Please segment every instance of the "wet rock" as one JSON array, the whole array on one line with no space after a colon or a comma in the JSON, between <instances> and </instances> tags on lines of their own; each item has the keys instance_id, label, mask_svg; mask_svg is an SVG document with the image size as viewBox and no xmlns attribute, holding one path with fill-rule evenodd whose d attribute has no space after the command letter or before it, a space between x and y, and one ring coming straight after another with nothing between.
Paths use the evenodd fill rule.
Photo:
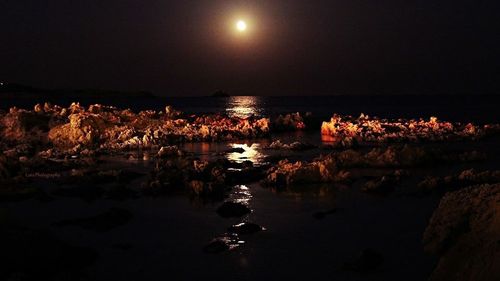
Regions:
<instances>
[{"instance_id":1,"label":"wet rock","mask_svg":"<svg viewBox=\"0 0 500 281\"><path fill-rule=\"evenodd\" d=\"M125 209L117 208L112 208L107 211L101 214L94 216L86 218L69 219L54 223L54 226L62 227L69 226L78 226L82 228L99 232L106 232L111 230L117 227L125 224L131 220L133 216L131 212Z\"/></svg>"},{"instance_id":2,"label":"wet rock","mask_svg":"<svg viewBox=\"0 0 500 281\"><path fill-rule=\"evenodd\" d=\"M38 114L34 112L15 108L11 108L8 114L7 114L0 119L0 133L3 140L12 141L17 143L22 142L29 142L46 141L47 133L49 129L49 124L50 116Z\"/></svg>"},{"instance_id":3,"label":"wet rock","mask_svg":"<svg viewBox=\"0 0 500 281\"><path fill-rule=\"evenodd\" d=\"M224 218L237 217L241 217L245 215L250 213L251 211L246 205L239 203L229 202L225 202L216 210L219 215Z\"/></svg>"},{"instance_id":4,"label":"wet rock","mask_svg":"<svg viewBox=\"0 0 500 281\"><path fill-rule=\"evenodd\" d=\"M439 191L456 190L465 187L473 185L482 184L489 184L500 183L500 171L497 170L493 171L488 170L486 171L479 172L474 169L470 169L460 172L459 174L442 177L436 177L428 176L418 184L418 188L420 192L427 193L434 191Z\"/></svg>"},{"instance_id":5,"label":"wet rock","mask_svg":"<svg viewBox=\"0 0 500 281\"><path fill-rule=\"evenodd\" d=\"M191 192L195 195L201 197L207 198L209 197L213 199L223 199L224 197L225 192L227 188L225 185L210 183L206 183L202 181L198 180L193 180L189 182L188 187Z\"/></svg>"},{"instance_id":6,"label":"wet rock","mask_svg":"<svg viewBox=\"0 0 500 281\"><path fill-rule=\"evenodd\" d=\"M279 115L273 122L273 129L279 131L291 131L302 130L306 129L306 122L302 115L298 112L297 113L293 113L284 115ZM308 116L311 114L307 114Z\"/></svg>"},{"instance_id":7,"label":"wet rock","mask_svg":"<svg viewBox=\"0 0 500 281\"><path fill-rule=\"evenodd\" d=\"M233 147L235 148L231 148L227 150L226 149L226 153L244 153L245 151L246 150L240 147Z\"/></svg>"},{"instance_id":8,"label":"wet rock","mask_svg":"<svg viewBox=\"0 0 500 281\"><path fill-rule=\"evenodd\" d=\"M225 170L223 164L216 161L209 162L190 158L178 157L170 159L159 159L156 164L156 167L152 173L152 177L144 189L149 194L159 194L177 191L187 190L193 195L206 198L214 198L222 199L227 188L227 179Z\"/></svg>"},{"instance_id":9,"label":"wet rock","mask_svg":"<svg viewBox=\"0 0 500 281\"><path fill-rule=\"evenodd\" d=\"M385 175L378 179L373 180L366 182L362 188L362 191L369 193L384 194L390 193L390 192L394 191L395 187L400 184L400 179L398 176L390 175Z\"/></svg>"},{"instance_id":10,"label":"wet rock","mask_svg":"<svg viewBox=\"0 0 500 281\"><path fill-rule=\"evenodd\" d=\"M359 257L358 257L352 261L347 262L342 266L343 270L352 271L362 273L368 273L374 271L382 265L383 261L383 257L380 253L375 250L368 248L362 251Z\"/></svg>"},{"instance_id":11,"label":"wet rock","mask_svg":"<svg viewBox=\"0 0 500 281\"><path fill-rule=\"evenodd\" d=\"M183 155L182 151L179 150L177 146L163 146L165 147L161 147L157 154L159 158L174 157L182 156Z\"/></svg>"},{"instance_id":12,"label":"wet rock","mask_svg":"<svg viewBox=\"0 0 500 281\"><path fill-rule=\"evenodd\" d=\"M207 245L202 249L206 253L212 254L216 254L221 253L225 251L232 250L244 244L244 243L245 242L240 240L237 234L233 233L227 233L223 235L214 239Z\"/></svg>"},{"instance_id":13,"label":"wet rock","mask_svg":"<svg viewBox=\"0 0 500 281\"><path fill-rule=\"evenodd\" d=\"M282 140L277 140L273 142L268 146L268 149L279 150L288 150L299 151L303 151L316 148L314 145L300 142L296 141L297 142L288 143L284 143L280 141Z\"/></svg>"},{"instance_id":14,"label":"wet rock","mask_svg":"<svg viewBox=\"0 0 500 281\"><path fill-rule=\"evenodd\" d=\"M315 183L338 182L347 181L349 177L349 173L338 168L334 158L327 156L318 158L310 162L299 161L292 163L287 160L282 160L276 165L267 170L266 177L263 182L264 185L269 186L288 186L299 183Z\"/></svg>"},{"instance_id":15,"label":"wet rock","mask_svg":"<svg viewBox=\"0 0 500 281\"><path fill-rule=\"evenodd\" d=\"M223 252L229 250L229 246L224 240L220 239L215 239L208 244L208 245L203 248L203 251L207 253L214 253L214 254Z\"/></svg>"},{"instance_id":16,"label":"wet rock","mask_svg":"<svg viewBox=\"0 0 500 281\"><path fill-rule=\"evenodd\" d=\"M500 269L497 265L500 260L500 245L499 241L500 233L500 184L470 186L458 191L447 193L442 199L437 209L432 216L423 236L424 249L428 252L440 256L439 262L429 280L500 280Z\"/></svg>"},{"instance_id":17,"label":"wet rock","mask_svg":"<svg viewBox=\"0 0 500 281\"><path fill-rule=\"evenodd\" d=\"M228 232L233 233L235 233L241 235L253 234L261 231L265 229L261 226L253 223L245 222L243 223L237 224L232 226L228 228Z\"/></svg>"},{"instance_id":18,"label":"wet rock","mask_svg":"<svg viewBox=\"0 0 500 281\"><path fill-rule=\"evenodd\" d=\"M231 170L226 173L228 178L228 182L235 184L239 183L242 184L257 182L261 180L265 177L265 170L261 167L251 167L249 168L245 168L238 170Z\"/></svg>"}]
</instances>

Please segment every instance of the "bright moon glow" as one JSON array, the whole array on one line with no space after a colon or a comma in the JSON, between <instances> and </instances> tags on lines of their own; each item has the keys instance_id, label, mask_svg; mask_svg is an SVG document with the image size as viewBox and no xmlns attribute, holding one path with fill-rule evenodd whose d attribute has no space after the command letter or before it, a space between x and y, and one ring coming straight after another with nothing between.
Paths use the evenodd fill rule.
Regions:
<instances>
[{"instance_id":1,"label":"bright moon glow","mask_svg":"<svg viewBox=\"0 0 500 281\"><path fill-rule=\"evenodd\" d=\"M245 21L241 20L240 20L236 23L236 27L238 31L242 32L246 31L247 27L247 25Z\"/></svg>"}]
</instances>

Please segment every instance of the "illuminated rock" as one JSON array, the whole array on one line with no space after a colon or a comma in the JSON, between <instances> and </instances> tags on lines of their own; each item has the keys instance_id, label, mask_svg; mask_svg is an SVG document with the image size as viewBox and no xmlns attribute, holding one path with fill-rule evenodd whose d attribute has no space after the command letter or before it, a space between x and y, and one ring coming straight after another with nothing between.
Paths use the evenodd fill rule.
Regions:
<instances>
[{"instance_id":1,"label":"illuminated rock","mask_svg":"<svg viewBox=\"0 0 500 281\"><path fill-rule=\"evenodd\" d=\"M100 141L105 129L105 122L99 115L93 114L73 114L69 116L69 123L52 128L49 133L49 140L55 145L59 147L69 147L78 145L89 146L94 146Z\"/></svg>"},{"instance_id":2,"label":"illuminated rock","mask_svg":"<svg viewBox=\"0 0 500 281\"><path fill-rule=\"evenodd\" d=\"M321 129L322 135L331 137L333 141L342 142L343 140L348 147L352 141L370 143L399 142L441 141L479 138L484 136L488 133L500 132L499 127L490 125L482 126L477 126L470 123L465 126L459 123L454 124L449 122L440 121L435 117L431 117L428 121L411 119L407 120L403 119L391 120L372 118L366 115L362 114L357 118L353 118L349 116L344 116L334 115L329 122L323 122Z\"/></svg>"},{"instance_id":3,"label":"illuminated rock","mask_svg":"<svg viewBox=\"0 0 500 281\"><path fill-rule=\"evenodd\" d=\"M290 131L301 130L306 129L306 122L299 112L295 113L294 113L283 115L279 115L273 122L273 129L280 131Z\"/></svg>"},{"instance_id":4,"label":"illuminated rock","mask_svg":"<svg viewBox=\"0 0 500 281\"><path fill-rule=\"evenodd\" d=\"M469 169L461 172L459 174L442 177L427 177L418 184L418 189L422 192L441 191L454 190L468 186L480 184L491 184L500 183L500 171L496 170L492 171L487 170L487 171L478 172L473 169Z\"/></svg>"},{"instance_id":5,"label":"illuminated rock","mask_svg":"<svg viewBox=\"0 0 500 281\"><path fill-rule=\"evenodd\" d=\"M35 112L15 108L11 108L9 112L0 119L0 133L3 140L19 143L24 143L34 141L46 141L47 134L49 127L50 116L34 113Z\"/></svg>"},{"instance_id":6,"label":"illuminated rock","mask_svg":"<svg viewBox=\"0 0 500 281\"><path fill-rule=\"evenodd\" d=\"M297 142L288 143L284 143L280 140L275 140L277 141L273 141L267 148L269 149L278 150L284 149L282 150L289 150L302 151L311 149L316 148L316 146L309 144L296 141Z\"/></svg>"},{"instance_id":7,"label":"illuminated rock","mask_svg":"<svg viewBox=\"0 0 500 281\"><path fill-rule=\"evenodd\" d=\"M265 229L261 226L254 223L245 222L243 223L237 224L232 226L228 228L228 232L233 233L235 233L240 235L244 235L256 233L261 231Z\"/></svg>"},{"instance_id":8,"label":"illuminated rock","mask_svg":"<svg viewBox=\"0 0 500 281\"><path fill-rule=\"evenodd\" d=\"M166 147L161 147L157 154L159 158L174 157L178 156L182 156L183 152L179 150L177 146L164 146Z\"/></svg>"},{"instance_id":9,"label":"illuminated rock","mask_svg":"<svg viewBox=\"0 0 500 281\"><path fill-rule=\"evenodd\" d=\"M337 182L345 181L349 179L349 173L339 169L333 157L329 156L321 157L310 162L297 161L293 163L286 160L282 160L275 166L267 170L266 177L263 182L265 185L274 186L287 186L300 183L314 183Z\"/></svg>"}]
</instances>

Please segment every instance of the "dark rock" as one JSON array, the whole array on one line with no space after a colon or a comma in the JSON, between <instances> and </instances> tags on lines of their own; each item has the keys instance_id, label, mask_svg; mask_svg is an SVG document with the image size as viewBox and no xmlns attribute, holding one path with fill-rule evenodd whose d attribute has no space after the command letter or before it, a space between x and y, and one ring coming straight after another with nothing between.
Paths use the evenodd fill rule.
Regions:
<instances>
[{"instance_id":1,"label":"dark rock","mask_svg":"<svg viewBox=\"0 0 500 281\"><path fill-rule=\"evenodd\" d=\"M69 219L54 223L54 226L62 227L67 226L73 226L71 225L79 226L85 229L92 230L99 232L105 232L117 227L125 224L130 221L133 215L129 211L125 209L116 208L112 208L107 211L101 214L91 217L85 218Z\"/></svg>"},{"instance_id":2,"label":"dark rock","mask_svg":"<svg viewBox=\"0 0 500 281\"><path fill-rule=\"evenodd\" d=\"M245 151L246 150L240 147L234 147L236 148L231 148L227 150L226 149L226 153L244 153Z\"/></svg>"},{"instance_id":3,"label":"dark rock","mask_svg":"<svg viewBox=\"0 0 500 281\"><path fill-rule=\"evenodd\" d=\"M259 167L257 168L244 168L240 170L231 170L226 173L229 182L235 184L239 183L240 184L244 184L248 183L257 182L261 180L265 177L265 171L263 168Z\"/></svg>"},{"instance_id":4,"label":"dark rock","mask_svg":"<svg viewBox=\"0 0 500 281\"><path fill-rule=\"evenodd\" d=\"M245 242L240 240L237 234L233 233L227 233L223 235L214 239L207 245L203 248L204 253L208 253L215 254L230 250L232 250L238 247L244 243Z\"/></svg>"},{"instance_id":5,"label":"dark rock","mask_svg":"<svg viewBox=\"0 0 500 281\"><path fill-rule=\"evenodd\" d=\"M362 189L362 191L369 193L372 193L384 195L394 191L395 187L395 186L399 184L399 178L391 175L385 175L387 176L383 176L379 179L377 179L366 182Z\"/></svg>"},{"instance_id":6,"label":"dark rock","mask_svg":"<svg viewBox=\"0 0 500 281\"><path fill-rule=\"evenodd\" d=\"M236 217L240 217L250 213L251 211L248 207L243 204L239 203L229 202L224 202L217 210L217 212L220 216L225 218Z\"/></svg>"},{"instance_id":7,"label":"dark rock","mask_svg":"<svg viewBox=\"0 0 500 281\"><path fill-rule=\"evenodd\" d=\"M252 223L244 222L246 223L242 223L235 225L234 225L228 228L228 232L233 233L235 233L241 235L252 234L264 230L264 228L256 224Z\"/></svg>"},{"instance_id":8,"label":"dark rock","mask_svg":"<svg viewBox=\"0 0 500 281\"><path fill-rule=\"evenodd\" d=\"M215 239L208 244L208 245L203 248L203 251L207 253L220 253L229 250L229 247L225 241L221 239Z\"/></svg>"},{"instance_id":9,"label":"dark rock","mask_svg":"<svg viewBox=\"0 0 500 281\"><path fill-rule=\"evenodd\" d=\"M500 184L486 184L469 187L458 191L447 193L442 199L437 209L432 216L423 236L424 250L430 253L438 255L440 259L429 280L457 281L466 280L500 280L500 269L498 265L500 260Z\"/></svg>"}]
</instances>

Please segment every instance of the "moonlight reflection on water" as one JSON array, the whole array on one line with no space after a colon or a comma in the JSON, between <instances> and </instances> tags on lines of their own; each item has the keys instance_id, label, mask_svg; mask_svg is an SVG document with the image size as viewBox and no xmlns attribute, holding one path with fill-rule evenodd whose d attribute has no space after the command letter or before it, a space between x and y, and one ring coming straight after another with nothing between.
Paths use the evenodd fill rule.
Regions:
<instances>
[{"instance_id":1,"label":"moonlight reflection on water","mask_svg":"<svg viewBox=\"0 0 500 281\"><path fill-rule=\"evenodd\" d=\"M226 105L226 113L230 116L234 117L247 118L253 115L257 116L262 115L263 111L263 106L262 101L260 97L252 96L234 96L228 98Z\"/></svg>"},{"instance_id":2,"label":"moonlight reflection on water","mask_svg":"<svg viewBox=\"0 0 500 281\"><path fill-rule=\"evenodd\" d=\"M234 162L238 163L242 163L246 161L252 161L253 165L258 166L264 164L264 162L266 155L262 153L262 149L261 144L257 143L253 143L252 145L242 144L230 144L231 149L243 149L245 152L231 152L227 154L227 159Z\"/></svg>"}]
</instances>

